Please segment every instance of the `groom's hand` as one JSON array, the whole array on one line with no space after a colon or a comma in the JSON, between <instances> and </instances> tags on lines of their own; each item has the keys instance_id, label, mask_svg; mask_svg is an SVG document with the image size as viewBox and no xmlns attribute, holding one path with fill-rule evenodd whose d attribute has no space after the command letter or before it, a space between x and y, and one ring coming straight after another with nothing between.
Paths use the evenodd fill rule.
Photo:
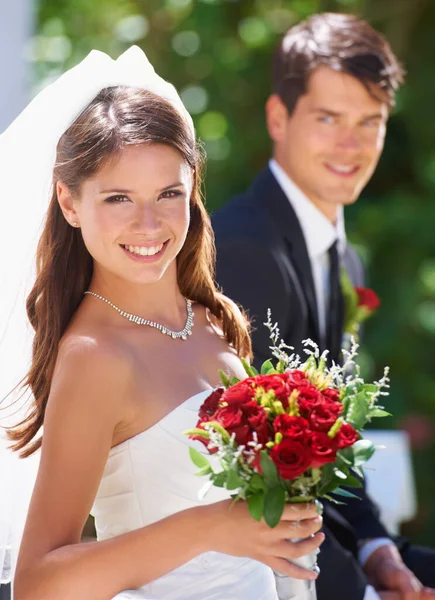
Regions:
<instances>
[{"instance_id":1,"label":"groom's hand","mask_svg":"<svg viewBox=\"0 0 435 600\"><path fill-rule=\"evenodd\" d=\"M384 590L386 593L391 592L395 592L399 600L425 600L435 596L432 594L432 590L425 589L420 582L404 563L396 546L390 545L386 545L381 547L374 551L365 564L364 569L368 577L370 583L378 590Z\"/></svg>"}]
</instances>

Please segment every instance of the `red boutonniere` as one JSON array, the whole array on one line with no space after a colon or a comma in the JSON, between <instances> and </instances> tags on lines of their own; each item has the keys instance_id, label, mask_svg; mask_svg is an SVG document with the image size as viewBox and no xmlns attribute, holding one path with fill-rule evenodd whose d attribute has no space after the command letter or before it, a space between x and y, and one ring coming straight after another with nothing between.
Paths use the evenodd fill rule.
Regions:
<instances>
[{"instance_id":1,"label":"red boutonniere","mask_svg":"<svg viewBox=\"0 0 435 600\"><path fill-rule=\"evenodd\" d=\"M380 305L380 300L376 293L372 289L363 287L354 287L346 271L343 269L341 275L341 285L344 299L345 309L344 327L343 330L344 334L349 334L357 339L361 323L374 314Z\"/></svg>"},{"instance_id":2,"label":"red boutonniere","mask_svg":"<svg viewBox=\"0 0 435 600\"><path fill-rule=\"evenodd\" d=\"M379 297L377 295L373 290L369 288L359 287L354 287L355 291L358 297L358 304L357 308L360 308L366 311L368 317L369 315L379 307L380 303Z\"/></svg>"}]
</instances>

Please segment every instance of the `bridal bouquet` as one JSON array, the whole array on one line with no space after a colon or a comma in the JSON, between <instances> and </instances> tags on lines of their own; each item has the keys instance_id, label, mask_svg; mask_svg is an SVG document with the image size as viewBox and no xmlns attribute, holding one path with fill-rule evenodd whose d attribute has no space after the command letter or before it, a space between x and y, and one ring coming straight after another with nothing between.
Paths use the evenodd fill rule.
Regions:
<instances>
[{"instance_id":1,"label":"bridal bouquet","mask_svg":"<svg viewBox=\"0 0 435 600\"><path fill-rule=\"evenodd\" d=\"M317 346L308 340L303 343L307 357L303 362L298 355L287 353L292 349L279 340L278 325L272 325L269 312L266 325L271 332L272 354L276 361L269 360L264 363L260 373L253 367L244 362L247 378L243 380L230 379L221 371L223 387L213 391L201 406L196 427L186 432L189 437L203 443L210 454L216 455L212 465L206 456L190 447L190 457L199 470L198 475L208 476L210 484L232 491L235 500L243 499L247 501L251 515L258 521L263 518L270 527L277 526L286 503L309 502L319 498L326 498L339 503L338 497L346 498L357 497L346 488L362 486L362 466L376 450L371 442L362 438L361 431L372 418L388 415L378 403L388 387L388 369L379 381L364 383L355 362L358 345L354 343L349 351L344 351L345 361L343 365L326 366L326 352L320 356Z\"/></svg>"}]
</instances>

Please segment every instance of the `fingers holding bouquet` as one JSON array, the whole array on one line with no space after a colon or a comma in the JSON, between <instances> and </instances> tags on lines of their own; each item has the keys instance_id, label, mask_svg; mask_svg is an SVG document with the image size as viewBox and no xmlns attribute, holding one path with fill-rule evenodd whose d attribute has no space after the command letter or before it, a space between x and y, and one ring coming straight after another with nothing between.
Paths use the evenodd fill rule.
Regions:
<instances>
[{"instance_id":1,"label":"fingers holding bouquet","mask_svg":"<svg viewBox=\"0 0 435 600\"><path fill-rule=\"evenodd\" d=\"M292 562L300 557L315 551L320 546L324 539L324 534L319 531L322 525L322 518L318 513L318 509L315 503L311 503L285 506L280 521L273 529L263 519L259 521L253 520L246 501L237 502L226 500L204 507L209 511L210 535L213 550L237 556L246 556L262 562L293 578L300 579L314 579L318 576L313 570L304 568Z\"/></svg>"}]
</instances>

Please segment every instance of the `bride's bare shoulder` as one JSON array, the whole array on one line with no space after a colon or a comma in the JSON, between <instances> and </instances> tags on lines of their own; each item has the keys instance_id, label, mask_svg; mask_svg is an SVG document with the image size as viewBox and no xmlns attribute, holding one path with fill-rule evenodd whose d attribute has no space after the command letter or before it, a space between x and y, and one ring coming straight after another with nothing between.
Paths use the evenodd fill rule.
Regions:
<instances>
[{"instance_id":1,"label":"bride's bare shoulder","mask_svg":"<svg viewBox=\"0 0 435 600\"><path fill-rule=\"evenodd\" d=\"M82 392L87 389L86 396L92 393L99 396L99 391L111 386L119 392L133 381L134 375L134 366L122 341L111 333L98 328L94 328L85 331L78 329L67 332L60 341L53 377L53 383L52 387L54 391L58 388Z\"/></svg>"},{"instance_id":2,"label":"bride's bare shoulder","mask_svg":"<svg viewBox=\"0 0 435 600\"><path fill-rule=\"evenodd\" d=\"M121 338L114 335L109 330L97 327L93 327L85 329L78 328L68 331L62 338L59 345L58 356L58 360L66 361L73 360L116 360L122 363L127 357L126 350Z\"/></svg>"}]
</instances>

